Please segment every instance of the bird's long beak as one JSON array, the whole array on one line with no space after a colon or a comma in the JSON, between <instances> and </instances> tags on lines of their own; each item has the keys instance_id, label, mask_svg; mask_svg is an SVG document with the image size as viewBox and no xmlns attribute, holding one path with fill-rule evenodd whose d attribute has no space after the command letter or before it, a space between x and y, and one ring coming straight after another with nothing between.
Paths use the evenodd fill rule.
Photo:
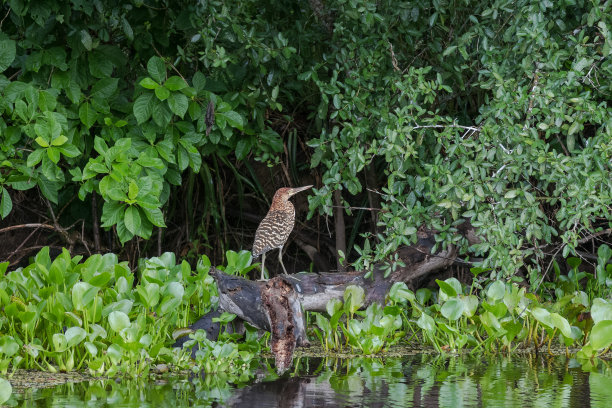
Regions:
<instances>
[{"instance_id":1,"label":"bird's long beak","mask_svg":"<svg viewBox=\"0 0 612 408\"><path fill-rule=\"evenodd\" d=\"M313 187L313 185L307 185L309 186L305 186L296 188L291 188L289 194L291 196L292 196L302 191L309 189Z\"/></svg>"}]
</instances>

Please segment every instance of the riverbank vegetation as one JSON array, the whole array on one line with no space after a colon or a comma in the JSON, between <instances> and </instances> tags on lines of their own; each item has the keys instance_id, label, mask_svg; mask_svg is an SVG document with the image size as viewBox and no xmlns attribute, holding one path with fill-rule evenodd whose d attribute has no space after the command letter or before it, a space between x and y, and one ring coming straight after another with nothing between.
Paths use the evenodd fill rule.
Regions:
<instances>
[{"instance_id":1,"label":"riverbank vegetation","mask_svg":"<svg viewBox=\"0 0 612 408\"><path fill-rule=\"evenodd\" d=\"M92 374L141 376L162 363L172 370L192 369L203 372L232 374L243 380L249 376L248 368L265 350L267 337L247 325L245 333L222 333L216 340L209 340L203 330L190 333L182 329L218 306L217 289L209 274L210 262L203 256L194 272L186 261L178 262L171 253L142 261L136 276L113 254L71 257L66 250L52 261L46 248L38 253L31 265L8 273L0 283L0 306L4 312L0 319L0 371L5 375L19 368L59 371L85 370ZM519 348L533 347L543 353L550 352L551 346L564 347L586 360L607 351L612 343L612 301L598 296L611 293L599 287L593 275L578 271L579 260L572 258L573 268L568 275L558 275L556 284L547 285L540 293L531 293L515 284L476 276L471 286L462 285L455 277L437 282L438 290L422 289L413 292L402 283L396 283L390 290L386 304L375 303L360 311L364 298L363 288L352 286L344 292L344 302L336 300L328 302L327 313L310 313L309 335L325 350L371 355L380 353L394 345L432 347L439 352L510 353ZM185 333L191 337L184 349L174 348L175 337ZM612 253L608 247L603 245L599 265L606 265ZM233 316L225 314L216 319L224 326L231 322ZM198 348L192 361L190 347L197 344ZM240 254L228 254L232 259Z\"/></svg>"},{"instance_id":2,"label":"riverbank vegetation","mask_svg":"<svg viewBox=\"0 0 612 408\"><path fill-rule=\"evenodd\" d=\"M237 2L178 0L115 1L8 0L0 3L0 373L6 376L18 367L54 371L87 370L97 374L145 373L160 363L181 371L195 366L188 352L171 347L181 330L217 306L217 289L209 272L212 264L228 273L254 277L258 274L245 253L277 187L314 185L311 195L295 198L298 222L283 255L290 271L369 271L382 267L386 277L399 277L384 302L361 308L364 294L352 287L320 313L308 313L308 335L326 350L373 354L395 344L416 343L443 352L509 352L529 345L543 352L555 344L589 360L608 349L612 338L611 204L612 98L612 2L526 0L489 2L313 0L308 2L253 0ZM224 334L214 341L192 332L197 370L241 374L268 345L248 326L245 334ZM430 240L424 258L445 260L414 275L406 271L407 251L423 251L419 239ZM275 258L266 263L272 275L280 269ZM218 316L224 326L232 316Z\"/></svg>"}]
</instances>

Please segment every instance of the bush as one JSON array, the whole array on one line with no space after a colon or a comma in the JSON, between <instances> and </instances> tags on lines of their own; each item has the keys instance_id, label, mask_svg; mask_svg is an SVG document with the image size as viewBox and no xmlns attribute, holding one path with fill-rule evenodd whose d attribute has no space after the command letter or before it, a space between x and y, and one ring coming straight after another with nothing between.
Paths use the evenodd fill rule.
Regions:
<instances>
[{"instance_id":1,"label":"bush","mask_svg":"<svg viewBox=\"0 0 612 408\"><path fill-rule=\"evenodd\" d=\"M361 212L351 221L347 256L360 268L389 258L399 246L415 242L417 228L423 225L437 230L438 246L459 245L464 253L483 258L480 267L495 267L493 274L511 275L520 267L536 272L548 269L547 253L574 255L578 246L610 227L612 119L610 107L612 4L581 1L455 2L337 1L300 3L250 0L233 4L171 0L93 3L16 1L5 2L0 37L0 107L1 217L11 214L13 190L37 189L60 208L77 192L81 201L97 193L103 198L101 219L105 228L114 228L121 243L135 236L150 237L154 227L164 228L177 186L187 180L186 213L193 214L193 184L201 181L206 211L220 230L225 204L218 196L223 184L243 195L244 188L264 193L248 161L277 164L286 150L293 182L300 182L296 169L309 163L322 182L310 202L311 214L331 214L333 191L342 190L346 206L381 205L376 225L366 225ZM304 157L296 154L296 135L283 139L289 124L306 116L312 125L298 137L313 149ZM483 241L471 247L457 231L466 220L476 227ZM269 118L284 112L282 137ZM232 180L224 184L217 163L229 167Z\"/></svg>"}]
</instances>

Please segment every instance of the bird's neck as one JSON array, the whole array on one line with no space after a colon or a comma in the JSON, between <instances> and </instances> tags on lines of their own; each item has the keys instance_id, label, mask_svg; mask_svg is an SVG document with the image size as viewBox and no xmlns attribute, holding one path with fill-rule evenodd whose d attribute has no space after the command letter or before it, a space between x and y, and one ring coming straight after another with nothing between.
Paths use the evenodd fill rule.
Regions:
<instances>
[{"instance_id":1,"label":"bird's neck","mask_svg":"<svg viewBox=\"0 0 612 408\"><path fill-rule=\"evenodd\" d=\"M277 202L274 202L271 206L269 211L277 211L290 212L294 213L295 211L293 204L289 201L281 201Z\"/></svg>"}]
</instances>

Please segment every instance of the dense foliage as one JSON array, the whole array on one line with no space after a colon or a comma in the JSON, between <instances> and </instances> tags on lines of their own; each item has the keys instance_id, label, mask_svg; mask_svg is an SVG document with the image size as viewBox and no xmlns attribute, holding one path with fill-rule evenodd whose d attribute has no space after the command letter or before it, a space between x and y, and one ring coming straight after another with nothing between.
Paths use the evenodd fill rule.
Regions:
<instances>
[{"instance_id":1,"label":"dense foliage","mask_svg":"<svg viewBox=\"0 0 612 408\"><path fill-rule=\"evenodd\" d=\"M66 251L52 261L48 247L38 253L31 265L8 272L0 284L0 375L22 368L56 371L87 370L93 374L138 376L147 373L159 363L174 369L191 369L208 373L222 373L228 381L235 383L248 380L267 339L248 326L245 334L222 334L217 341L208 340L203 329L191 334L185 349L173 348L174 337L188 333L184 328L209 311L217 308L217 289L209 275L210 263L204 256L194 272L184 260L178 265L172 252L152 259L143 259L137 273L137 281L124 262L119 262L114 254L73 257ZM466 349L483 352L512 351L520 347L568 347L579 350L577 356L588 360L608 350L612 343L612 301L599 297L598 284L593 275L578 271L580 260L573 259L570 274L557 276L558 282L537 296L514 284L477 278L469 288L453 278L438 282L439 290L420 289L412 293L403 282L393 286L384 305L374 303L361 312L365 294L358 286L348 286L343 301L333 299L327 306L327 315L315 313L310 315L309 335L313 340L318 338L323 349L374 355L394 345L416 345L454 352ZM249 270L249 257L245 264L240 260L246 253L230 253L226 256L235 263L224 268L226 273L243 274ZM611 249L604 245L598 265L606 265L612 254ZM224 312L217 320L223 324L229 323L234 316ZM197 344L198 349L192 362L189 348ZM0 272L5 273L7 262L0 264Z\"/></svg>"},{"instance_id":2,"label":"dense foliage","mask_svg":"<svg viewBox=\"0 0 612 408\"><path fill-rule=\"evenodd\" d=\"M315 148L312 164L324 166L324 186L311 204L330 206L333 189L342 188L354 196L363 189L362 173L371 165L376 174L384 173L380 222L385 228L382 237L373 237L377 243L364 243L359 264L387 258L398 245L411 243L420 224L437 229L442 246L452 242L467 247L456 227L468 218L485 240L471 248L474 254L486 257L481 266L491 266L509 276L525 265L540 270L546 244L554 243L563 257L574 251L581 240L603 227L610 228L612 123L611 119L612 39L609 28L612 21L611 2L565 1L430 2L368 2L338 1L331 45L324 61L303 74L317 84L321 98L317 117L328 121L319 137L308 142Z\"/></svg>"},{"instance_id":3,"label":"dense foliage","mask_svg":"<svg viewBox=\"0 0 612 408\"><path fill-rule=\"evenodd\" d=\"M101 218L103 228L115 226L119 241L124 242L136 235L146 238L151 236L153 226L165 227L162 209L168 202L172 186L181 185L183 174L200 174L209 197L216 195L209 163L201 159L212 154L222 157L234 152L239 161L252 151L262 160L283 149L279 136L267 127L264 118L267 109L278 109L279 80L270 73L278 63L285 63L295 51L280 34L270 32L257 38L247 36L255 27L238 25L233 22L247 19L250 8L237 5L231 11L220 3L164 2L151 6L142 2L116 2L12 1L4 4L0 48L0 90L2 179L1 217L7 217L12 210L10 189L23 190L38 187L45 198L62 207L76 194L84 201L93 191L104 199ZM223 44L241 43L238 51L242 61L230 61ZM205 113L210 102L214 104L214 129L208 133ZM261 81L268 86L253 86ZM220 29L224 32L215 42Z\"/></svg>"},{"instance_id":4,"label":"dense foliage","mask_svg":"<svg viewBox=\"0 0 612 408\"><path fill-rule=\"evenodd\" d=\"M243 206L247 192L261 198L283 184L317 184L316 195L310 198L311 215L332 213L332 205L345 205L351 217L347 225L348 257L359 268L388 258L400 245L412 243L420 225L437 230L439 245L457 244L496 274L513 275L519 267L535 273L550 269L549 254L576 255L581 244L594 255L600 242L588 239L611 226L611 160L612 4L596 0L461 2L429 1L283 1L199 2L183 0L113 1L9 0L0 6L0 216L10 218L18 190L37 189L56 210L70 208L59 221L65 225L86 218L85 234L92 234L95 216L124 243L136 236L150 238L155 227L186 224L188 239L201 240L216 248L227 245L229 225L225 211L228 192ZM470 248L456 228L468 219L483 239ZM347 208L368 204L381 209L373 220ZM276 166L279 183L257 171L258 162ZM235 239L235 244L247 247L250 237ZM341 202L332 202L335 190L342 190ZM103 199L90 209L95 194ZM71 202L76 194L83 202Z\"/></svg>"}]
</instances>

